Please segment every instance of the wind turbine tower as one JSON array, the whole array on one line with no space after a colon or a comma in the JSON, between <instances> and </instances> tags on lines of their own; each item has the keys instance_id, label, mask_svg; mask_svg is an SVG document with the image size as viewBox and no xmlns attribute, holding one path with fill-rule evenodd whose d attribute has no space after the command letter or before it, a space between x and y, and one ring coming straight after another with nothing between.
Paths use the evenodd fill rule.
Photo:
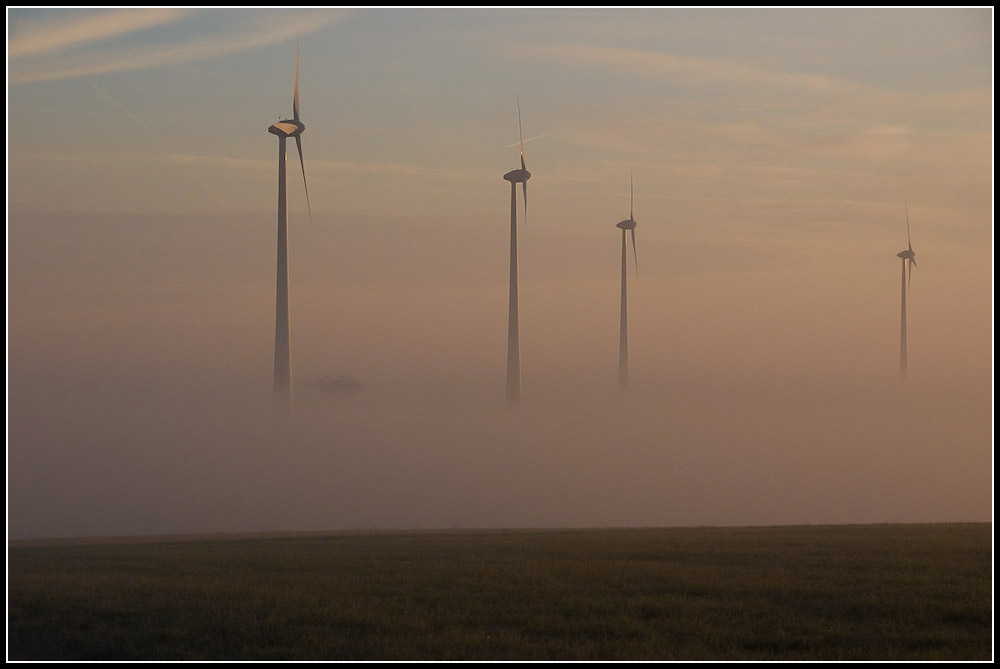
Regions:
<instances>
[{"instance_id":1,"label":"wind turbine tower","mask_svg":"<svg viewBox=\"0 0 1000 669\"><path fill-rule=\"evenodd\" d=\"M633 251L633 257L635 261L637 275L637 258L635 242L635 229L638 223L634 220L633 199L634 191L632 181L630 176L630 218L621 221L615 226L622 230L621 249L621 300L620 323L619 366L618 380L619 386L623 389L628 389L629 379L627 305L627 237L630 230L631 232Z\"/></svg>"},{"instance_id":2,"label":"wind turbine tower","mask_svg":"<svg viewBox=\"0 0 1000 669\"><path fill-rule=\"evenodd\" d=\"M907 373L907 336L906 327L907 293L908 285L912 275L912 268L916 266L915 257L910 238L910 230L907 207L906 212L908 248L896 254L902 260L901 287L901 320L900 343L900 377L905 377Z\"/></svg>"},{"instance_id":3,"label":"wind turbine tower","mask_svg":"<svg viewBox=\"0 0 1000 669\"><path fill-rule=\"evenodd\" d=\"M310 218L311 214L301 144L301 135L306 128L299 118L299 56L297 43L295 83L293 101L293 118L281 120L268 127L268 132L278 137L278 192L277 237L276 317L275 324L274 389L275 397L290 404L291 400L290 329L289 322L288 277L287 216L286 178L286 139L294 137L301 166Z\"/></svg>"},{"instance_id":4,"label":"wind turbine tower","mask_svg":"<svg viewBox=\"0 0 1000 669\"><path fill-rule=\"evenodd\" d=\"M531 175L525 165L523 133L521 127L521 120L518 97L517 101L518 113L521 168L506 173L503 178L511 183L510 208L511 223L510 236L510 275L506 388L506 399L509 404L519 402L521 395L521 385L519 351L518 294L518 263L516 209L516 184L521 183L523 191L525 218L527 209L526 184Z\"/></svg>"}]
</instances>

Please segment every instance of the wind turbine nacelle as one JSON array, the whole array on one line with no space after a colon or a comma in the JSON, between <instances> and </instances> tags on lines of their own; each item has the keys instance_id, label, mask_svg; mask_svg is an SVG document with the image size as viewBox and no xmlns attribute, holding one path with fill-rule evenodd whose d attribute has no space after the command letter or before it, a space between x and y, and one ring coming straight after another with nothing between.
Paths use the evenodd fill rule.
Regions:
<instances>
[{"instance_id":1,"label":"wind turbine nacelle","mask_svg":"<svg viewBox=\"0 0 1000 669\"><path fill-rule=\"evenodd\" d=\"M513 183L525 182L531 177L531 173L525 169L516 169L509 172L503 176L504 179Z\"/></svg>"},{"instance_id":2,"label":"wind turbine nacelle","mask_svg":"<svg viewBox=\"0 0 1000 669\"><path fill-rule=\"evenodd\" d=\"M897 256L903 259L912 259L915 257L915 253L911 250L905 250L898 253Z\"/></svg>"},{"instance_id":3,"label":"wind turbine nacelle","mask_svg":"<svg viewBox=\"0 0 1000 669\"><path fill-rule=\"evenodd\" d=\"M624 230L634 230L638 224L634 220L628 219L620 222L615 226Z\"/></svg>"},{"instance_id":4,"label":"wind turbine nacelle","mask_svg":"<svg viewBox=\"0 0 1000 669\"><path fill-rule=\"evenodd\" d=\"M272 124L267 131L280 137L294 137L300 135L304 132L305 127L303 123L297 120L285 120Z\"/></svg>"}]
</instances>

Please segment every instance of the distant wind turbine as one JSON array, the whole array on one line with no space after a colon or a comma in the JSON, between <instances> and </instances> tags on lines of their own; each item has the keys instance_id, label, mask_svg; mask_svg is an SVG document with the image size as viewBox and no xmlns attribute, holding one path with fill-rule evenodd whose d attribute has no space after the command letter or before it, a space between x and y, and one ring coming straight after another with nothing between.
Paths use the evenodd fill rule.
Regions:
<instances>
[{"instance_id":1,"label":"distant wind turbine","mask_svg":"<svg viewBox=\"0 0 1000 669\"><path fill-rule=\"evenodd\" d=\"M521 168L506 173L503 178L511 183L510 209L511 221L510 244L510 275L507 358L506 399L508 403L515 403L521 399L521 386L519 352L517 240L516 209L516 185L521 182L523 191L525 218L527 214L526 181L532 176L525 166L523 133L521 126L521 119L518 96L517 101L519 129Z\"/></svg>"},{"instance_id":2,"label":"distant wind turbine","mask_svg":"<svg viewBox=\"0 0 1000 669\"><path fill-rule=\"evenodd\" d=\"M311 213L300 138L305 128L299 117L300 113L298 85L299 81L299 51L297 42L295 83L293 101L293 118L278 121L269 127L268 131L278 137L278 196L276 308L274 372L274 393L276 397L290 403L291 397L290 335L289 320L288 287L287 210L286 185L286 139L294 136L301 166L309 214L311 223Z\"/></svg>"},{"instance_id":3,"label":"distant wind turbine","mask_svg":"<svg viewBox=\"0 0 1000 669\"><path fill-rule=\"evenodd\" d=\"M905 208L906 213L908 248L896 255L902 259L901 292L901 323L900 346L900 376L905 377L907 373L907 344L906 321L907 293L908 285L912 275L912 268L916 266L915 257L910 238L910 229L908 217L908 208Z\"/></svg>"},{"instance_id":4,"label":"distant wind turbine","mask_svg":"<svg viewBox=\"0 0 1000 669\"><path fill-rule=\"evenodd\" d=\"M619 368L618 380L619 386L624 389L628 388L629 381L628 358L627 294L627 234L631 231L633 254L637 274L637 257L635 241L635 229L637 224L634 218L633 200L634 192L633 183L630 175L630 218L621 221L615 226L622 230L621 254L621 300L620 323Z\"/></svg>"}]
</instances>

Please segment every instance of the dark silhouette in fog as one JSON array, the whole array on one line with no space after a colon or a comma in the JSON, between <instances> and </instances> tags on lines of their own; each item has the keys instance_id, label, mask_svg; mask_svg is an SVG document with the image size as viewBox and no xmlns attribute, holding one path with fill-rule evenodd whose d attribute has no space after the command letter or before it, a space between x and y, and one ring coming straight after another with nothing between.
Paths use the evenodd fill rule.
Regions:
<instances>
[{"instance_id":1,"label":"dark silhouette in fog","mask_svg":"<svg viewBox=\"0 0 1000 669\"><path fill-rule=\"evenodd\" d=\"M286 191L286 139L294 136L302 170L303 179L306 190L307 206L311 216L300 137L306 127L299 119L299 96L298 91L299 69L299 56L297 43L296 70L293 103L293 118L278 121L270 126L268 131L279 138L278 161L278 207L276 303L274 361L274 393L276 397L290 403L291 397L290 336L288 294L287 206Z\"/></svg>"},{"instance_id":2,"label":"dark silhouette in fog","mask_svg":"<svg viewBox=\"0 0 1000 669\"><path fill-rule=\"evenodd\" d=\"M897 254L902 260L901 289L901 319L900 342L900 375L905 377L907 373L907 344L906 321L907 291L909 281L908 274L912 278L912 268L916 266L914 253L910 239L910 230L908 216L908 207L906 213L908 244L908 249Z\"/></svg>"},{"instance_id":3,"label":"dark silhouette in fog","mask_svg":"<svg viewBox=\"0 0 1000 669\"><path fill-rule=\"evenodd\" d=\"M630 175L630 218L620 221L616 226L622 230L621 255L621 286L620 329L619 364L618 382L621 388L627 389L629 384L628 355L627 295L627 235L630 230L632 234L633 254L637 273L637 256L635 242L635 229L637 224L634 218L633 200L634 196L633 182Z\"/></svg>"},{"instance_id":4,"label":"dark silhouette in fog","mask_svg":"<svg viewBox=\"0 0 1000 669\"><path fill-rule=\"evenodd\" d=\"M321 377L315 386L319 391L325 394L353 394L358 392L362 389L362 384L357 378L345 373L341 373L334 377L326 376Z\"/></svg>"},{"instance_id":5,"label":"dark silhouette in fog","mask_svg":"<svg viewBox=\"0 0 1000 669\"><path fill-rule=\"evenodd\" d=\"M526 169L524 154L524 144L519 105L519 98L517 98L521 160L521 168L506 173L503 178L511 183L510 281L509 298L506 394L507 403L517 402L521 396L521 386L519 352L517 238L516 213L516 183L522 183L526 221L527 204L526 183L532 174Z\"/></svg>"}]
</instances>

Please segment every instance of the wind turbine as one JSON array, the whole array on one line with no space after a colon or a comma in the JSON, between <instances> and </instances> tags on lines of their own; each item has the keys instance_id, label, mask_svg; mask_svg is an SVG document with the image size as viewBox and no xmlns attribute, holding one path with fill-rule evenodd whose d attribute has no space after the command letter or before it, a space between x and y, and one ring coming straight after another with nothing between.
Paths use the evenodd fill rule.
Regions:
<instances>
[{"instance_id":1,"label":"wind turbine","mask_svg":"<svg viewBox=\"0 0 1000 669\"><path fill-rule=\"evenodd\" d=\"M616 226L622 230L621 252L621 300L620 323L619 368L618 380L619 386L624 389L628 388L629 381L628 364L628 338L627 315L627 240L628 232L631 231L633 254L637 273L637 258L635 242L635 229L637 224L634 218L633 200L634 190L631 175L630 177L630 218L617 223Z\"/></svg>"},{"instance_id":2,"label":"wind turbine","mask_svg":"<svg viewBox=\"0 0 1000 669\"><path fill-rule=\"evenodd\" d=\"M912 275L912 268L916 266L914 253L910 239L910 229L908 217L908 208L906 208L907 234L908 248L898 253L897 257L902 258L901 291L901 323L900 346L900 376L905 377L907 373L907 349L906 322L907 288Z\"/></svg>"},{"instance_id":3,"label":"wind turbine","mask_svg":"<svg viewBox=\"0 0 1000 669\"><path fill-rule=\"evenodd\" d=\"M275 397L291 403L291 379L288 289L287 210L286 185L286 139L294 137L301 165L310 219L311 215L301 144L301 136L305 128L299 117L300 113L298 88L299 80L299 51L297 42L295 83L293 101L293 118L280 120L269 127L268 132L278 137L278 193L277 238L276 318L275 325L274 390Z\"/></svg>"},{"instance_id":4,"label":"wind turbine","mask_svg":"<svg viewBox=\"0 0 1000 669\"><path fill-rule=\"evenodd\" d=\"M515 403L521 399L521 389L519 350L518 300L517 232L516 217L516 185L521 182L523 191L525 218L527 210L526 183L531 175L525 165L523 136L519 103L519 98L517 98L521 168L512 170L502 177L511 183L510 210L511 220L510 243L510 275L506 390L506 399L508 403Z\"/></svg>"}]
</instances>

